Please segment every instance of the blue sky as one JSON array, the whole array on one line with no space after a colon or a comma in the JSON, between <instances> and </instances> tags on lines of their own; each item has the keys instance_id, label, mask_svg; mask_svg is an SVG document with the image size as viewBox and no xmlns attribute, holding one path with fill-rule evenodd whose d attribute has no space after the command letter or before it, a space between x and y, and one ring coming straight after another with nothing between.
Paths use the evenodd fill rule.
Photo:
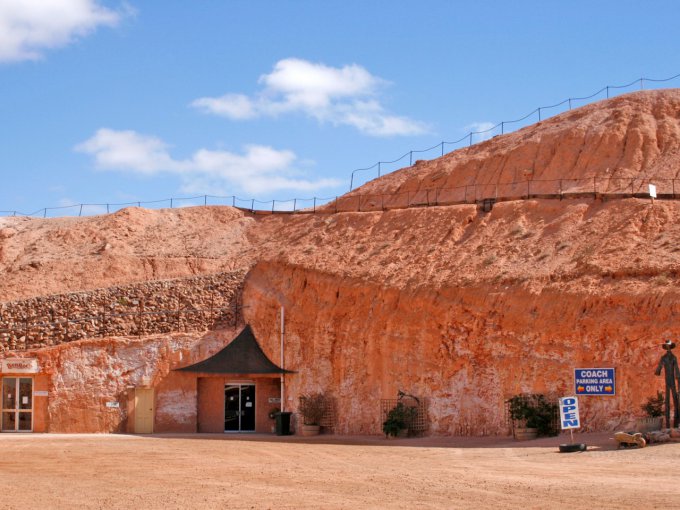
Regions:
<instances>
[{"instance_id":1,"label":"blue sky","mask_svg":"<svg viewBox=\"0 0 680 510\"><path fill-rule=\"evenodd\" d=\"M677 35L680 3L673 1L516 1L459 2L449 1L203 1L199 2L59 0L0 0L0 149L3 183L0 189L0 210L27 212L77 203L119 203L198 195L234 195L261 200L333 196L348 191L351 170L394 159L413 149L421 149L463 137L467 132L521 116L540 106L591 93L605 85L626 83L640 77L662 78L680 73L680 39ZM357 173L358 184L377 175L375 170ZM381 165L382 172L408 165L408 156L398 164ZM80 208L49 211L48 215L77 214ZM84 213L102 212L102 207L86 207ZM436 158L436 150L415 157ZM680 86L680 78L665 85Z\"/></svg>"}]
</instances>

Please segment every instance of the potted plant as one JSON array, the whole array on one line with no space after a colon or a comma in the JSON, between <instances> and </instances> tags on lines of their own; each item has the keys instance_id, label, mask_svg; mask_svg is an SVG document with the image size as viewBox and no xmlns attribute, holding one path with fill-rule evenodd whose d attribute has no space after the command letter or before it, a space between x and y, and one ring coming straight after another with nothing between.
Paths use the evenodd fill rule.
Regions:
<instances>
[{"instance_id":1,"label":"potted plant","mask_svg":"<svg viewBox=\"0 0 680 510\"><path fill-rule=\"evenodd\" d=\"M555 435L559 432L556 428L555 424L555 420L558 409L557 404L548 401L544 395L540 394L521 394L513 397L508 401L510 418L513 422L513 427L514 437L518 440L525 440L534 439L539 436L548 436Z\"/></svg>"},{"instance_id":2,"label":"potted plant","mask_svg":"<svg viewBox=\"0 0 680 510\"><path fill-rule=\"evenodd\" d=\"M326 410L327 401L326 396L322 393L318 392L300 396L300 403L299 410L303 423L301 427L301 434L305 436L319 435L322 418Z\"/></svg>"},{"instance_id":3,"label":"potted plant","mask_svg":"<svg viewBox=\"0 0 680 510\"><path fill-rule=\"evenodd\" d=\"M636 425L636 432L648 432L661 429L663 424L664 404L664 394L658 390L656 396L649 397L641 407L641 409L645 412L646 416L637 420Z\"/></svg>"},{"instance_id":4,"label":"potted plant","mask_svg":"<svg viewBox=\"0 0 680 510\"><path fill-rule=\"evenodd\" d=\"M408 435L408 430L410 425L416 416L418 410L414 407L405 405L404 403L400 401L387 413L386 419L383 423L383 431L386 435L386 437L404 437Z\"/></svg>"}]
</instances>

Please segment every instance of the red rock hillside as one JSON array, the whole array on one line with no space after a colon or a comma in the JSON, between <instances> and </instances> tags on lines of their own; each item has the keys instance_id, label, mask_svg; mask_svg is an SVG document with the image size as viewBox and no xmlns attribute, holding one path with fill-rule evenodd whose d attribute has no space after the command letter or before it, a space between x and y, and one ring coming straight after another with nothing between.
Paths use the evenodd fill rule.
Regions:
<instances>
[{"instance_id":1,"label":"red rock hillside","mask_svg":"<svg viewBox=\"0 0 680 510\"><path fill-rule=\"evenodd\" d=\"M641 414L640 404L660 388L663 381L653 375L663 339L679 337L680 201L631 198L611 200L589 197L563 200L526 200L498 203L486 214L475 204L336 214L253 215L225 207L153 211L131 208L109 216L54 219L0 219L0 294L5 301L46 294L245 268L249 270L243 292L244 314L271 360L279 360L278 308L286 306L286 367L296 371L286 382L292 408L300 394L321 390L331 392L337 401L338 433L380 433L380 399L395 397L399 389L429 400L429 430L433 435L506 433L505 398L521 392L573 393L573 368L616 367L616 397L583 397L582 420L586 429L614 430ZM529 127L374 180L353 193L388 193L401 190L530 179L572 179L600 177L680 178L680 90L662 90L629 94L571 111ZM57 347L40 351L43 359L54 349L54 386L63 395L82 400L82 378L77 370L59 371L71 349ZM172 363L166 361L144 371L145 377L161 381ZM195 334L181 345L187 353L206 340ZM89 386L96 370L107 379L107 363L87 369ZM151 342L139 342L141 357L147 344L159 350L156 336ZM137 344L113 338L110 343L124 342L126 353ZM99 420L105 430L117 430L108 420ZM101 340L91 340L98 350L104 348ZM177 358L168 351L162 359Z\"/></svg>"}]
</instances>

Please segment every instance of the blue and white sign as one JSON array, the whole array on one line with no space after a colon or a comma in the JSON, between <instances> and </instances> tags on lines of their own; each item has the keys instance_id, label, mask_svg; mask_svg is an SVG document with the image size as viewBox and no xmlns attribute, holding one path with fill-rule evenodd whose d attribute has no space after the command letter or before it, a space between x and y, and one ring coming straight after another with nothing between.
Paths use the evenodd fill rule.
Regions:
<instances>
[{"instance_id":1,"label":"blue and white sign","mask_svg":"<svg viewBox=\"0 0 680 510\"><path fill-rule=\"evenodd\" d=\"M580 428L580 419L579 414L578 401L576 396L572 396L568 397L563 397L559 399L561 429L565 430L568 429L576 429Z\"/></svg>"},{"instance_id":2,"label":"blue and white sign","mask_svg":"<svg viewBox=\"0 0 680 510\"><path fill-rule=\"evenodd\" d=\"M611 396L615 395L615 368L575 368L574 382L575 394L578 395L604 396Z\"/></svg>"}]
</instances>

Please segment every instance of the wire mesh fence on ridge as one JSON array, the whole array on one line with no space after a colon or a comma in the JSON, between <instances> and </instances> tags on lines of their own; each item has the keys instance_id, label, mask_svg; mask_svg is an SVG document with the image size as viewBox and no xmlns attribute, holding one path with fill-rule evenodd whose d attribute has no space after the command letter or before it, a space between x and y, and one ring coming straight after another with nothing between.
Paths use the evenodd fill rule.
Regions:
<instances>
[{"instance_id":1,"label":"wire mesh fence on ridge","mask_svg":"<svg viewBox=\"0 0 680 510\"><path fill-rule=\"evenodd\" d=\"M27 214L16 210L0 210L0 216L50 217L59 216L87 216L95 214L109 214L126 207L169 208L207 205L229 205L245 210L277 213L316 212L320 207L325 213L331 208L341 213L342 207L338 207L338 202L358 203L354 210L361 211L361 199L357 199L355 194L349 197L305 198L277 199L263 201L252 198L241 198L234 195L228 196L206 195L187 197L173 197L159 200L110 203L86 203L42 208ZM414 155L420 159L440 157L463 146L483 141L493 136L509 132L505 127L509 125L517 129L522 127L522 123L535 117L537 121L546 120L545 111L562 112L552 110L562 107L571 110L578 102L612 97L613 92L635 87L644 89L646 84L664 83L680 78L680 73L670 77L661 79L641 77L623 85L608 85L587 96L577 97L570 97L552 105L538 107L520 118L502 121L487 129L469 132L457 140L441 142L425 149L411 150L397 158L387 161L379 161L371 166L352 170L350 177L350 192L355 188L355 175L364 172L374 171L364 181L390 173L398 168L389 169L389 165L404 162L408 156L409 167L415 164ZM508 197L515 196L515 192L510 193L494 190L494 194L484 193L479 196L477 187L474 192L477 200ZM447 200L446 203L469 203L467 191L455 190L441 190L457 196L463 192L464 199ZM404 198L387 198L387 209L392 208L389 204L402 203ZM521 187L518 183L494 184L504 189L511 187ZM405 207L410 207L410 201L407 196ZM559 195L562 193L545 193L545 195ZM671 198L676 198L674 190ZM435 200L440 206L442 201ZM54 212L62 213L54 216Z\"/></svg>"},{"instance_id":2,"label":"wire mesh fence on ridge","mask_svg":"<svg viewBox=\"0 0 680 510\"><path fill-rule=\"evenodd\" d=\"M649 184L656 185L658 199L680 199L680 179L662 178L627 178L590 176L579 178L546 180L538 179L511 182L479 183L457 186L398 191L391 193L371 193L319 198L319 197L264 201L241 199L235 196L225 197L206 195L199 197L182 197L165 200L173 207L185 207L175 205L184 200L202 199L199 206L226 205L256 214L303 214L357 212L365 212L425 206L444 206L479 203L485 200L504 201L534 199L560 199L584 196L592 196L612 199L633 197L640 198L649 197ZM51 208L41 210L39 216L46 217ZM114 212L113 204L107 204L109 212ZM143 206L148 202L134 202L136 206ZM83 215L79 205L74 205L78 210L79 215ZM126 206L131 204L114 204L118 206Z\"/></svg>"}]
</instances>

